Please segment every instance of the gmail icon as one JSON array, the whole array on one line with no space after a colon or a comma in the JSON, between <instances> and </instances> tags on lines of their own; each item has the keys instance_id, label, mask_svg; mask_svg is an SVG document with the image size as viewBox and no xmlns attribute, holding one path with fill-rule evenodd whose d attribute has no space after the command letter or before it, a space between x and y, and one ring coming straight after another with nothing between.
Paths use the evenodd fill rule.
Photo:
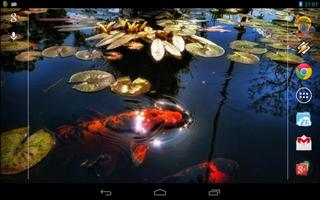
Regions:
<instances>
[{"instance_id":1,"label":"gmail icon","mask_svg":"<svg viewBox=\"0 0 320 200\"><path fill-rule=\"evenodd\" d=\"M312 149L312 142L311 137L308 137L304 135L300 137L297 137L296 144L296 151L311 151Z\"/></svg>"}]
</instances>

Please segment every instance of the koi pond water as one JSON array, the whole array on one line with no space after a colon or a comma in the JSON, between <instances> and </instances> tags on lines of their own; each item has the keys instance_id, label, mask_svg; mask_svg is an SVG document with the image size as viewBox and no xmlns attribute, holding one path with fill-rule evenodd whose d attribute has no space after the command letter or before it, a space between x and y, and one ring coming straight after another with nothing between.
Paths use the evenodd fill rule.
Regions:
<instances>
[{"instance_id":1,"label":"koi pond water","mask_svg":"<svg viewBox=\"0 0 320 200\"><path fill-rule=\"evenodd\" d=\"M1 9L1 181L6 182L44 182L119 183L192 183L259 182L319 182L320 170L320 126L320 56L319 9L163 9L159 10L119 9L15 9ZM312 151L296 152L296 139L303 135L311 137L313 142ZM297 112L310 112L313 125L306 127L296 126L296 116ZM295 92L302 87L306 87L313 93L309 103L298 103ZM298 77L296 67L304 62L312 67L312 75L306 81ZM310 169L308 176L296 176L296 163L307 161ZM307 53L301 53L296 48L302 41L306 41L311 47ZM296 24L299 16L306 16L311 20L310 24ZM13 40L11 31L16 31Z\"/></svg>"}]
</instances>

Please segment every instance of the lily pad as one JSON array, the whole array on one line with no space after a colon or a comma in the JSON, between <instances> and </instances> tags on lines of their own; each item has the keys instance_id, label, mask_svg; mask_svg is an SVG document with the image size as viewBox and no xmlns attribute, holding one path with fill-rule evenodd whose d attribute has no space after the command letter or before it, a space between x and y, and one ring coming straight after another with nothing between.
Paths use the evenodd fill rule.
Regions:
<instances>
[{"instance_id":1,"label":"lily pad","mask_svg":"<svg viewBox=\"0 0 320 200\"><path fill-rule=\"evenodd\" d=\"M264 55L274 61L279 62L293 64L299 64L304 62L304 59L294 54L280 51L276 51L278 52L269 52Z\"/></svg>"},{"instance_id":2,"label":"lily pad","mask_svg":"<svg viewBox=\"0 0 320 200\"><path fill-rule=\"evenodd\" d=\"M1 42L1 50L2 52L13 51L18 51L25 50L31 47L32 45L32 44L25 41L13 41L15 42L8 41L5 41Z\"/></svg>"},{"instance_id":3,"label":"lily pad","mask_svg":"<svg viewBox=\"0 0 320 200\"><path fill-rule=\"evenodd\" d=\"M90 71L85 71L77 73L71 76L68 82L76 85L73 85L74 90L75 89L82 92L94 92L102 90L110 86L115 80L113 75L107 72L98 70L88 70Z\"/></svg>"},{"instance_id":4,"label":"lily pad","mask_svg":"<svg viewBox=\"0 0 320 200\"><path fill-rule=\"evenodd\" d=\"M78 50L74 47L70 46L61 46L60 48L60 52L59 52L61 57L68 57L74 55L77 51Z\"/></svg>"},{"instance_id":5,"label":"lily pad","mask_svg":"<svg viewBox=\"0 0 320 200\"><path fill-rule=\"evenodd\" d=\"M277 43L268 43L267 46L269 46L275 49L286 50L291 48L285 44L284 44L280 42L275 42Z\"/></svg>"},{"instance_id":6,"label":"lily pad","mask_svg":"<svg viewBox=\"0 0 320 200\"><path fill-rule=\"evenodd\" d=\"M152 42L151 47L151 54L153 58L157 61L159 61L163 58L165 53L165 49L163 44L161 40L160 39L156 39Z\"/></svg>"},{"instance_id":7,"label":"lily pad","mask_svg":"<svg viewBox=\"0 0 320 200\"><path fill-rule=\"evenodd\" d=\"M187 28L183 28L177 31L174 31L175 36L176 35L183 36L188 36L196 34L196 30Z\"/></svg>"},{"instance_id":8,"label":"lily pad","mask_svg":"<svg viewBox=\"0 0 320 200\"><path fill-rule=\"evenodd\" d=\"M42 51L42 56L47 57L53 58L58 56L60 55L62 57L66 57L74 55L77 51L78 50L74 47L70 46L52 46Z\"/></svg>"},{"instance_id":9,"label":"lily pad","mask_svg":"<svg viewBox=\"0 0 320 200\"><path fill-rule=\"evenodd\" d=\"M94 50L91 52L90 52L87 50L84 50L76 52L75 56L79 59L84 60L92 60L102 57L102 55L103 55L101 51Z\"/></svg>"},{"instance_id":10,"label":"lily pad","mask_svg":"<svg viewBox=\"0 0 320 200\"><path fill-rule=\"evenodd\" d=\"M175 57L180 58L181 56L181 52L172 44L166 41L162 41L164 47L167 52Z\"/></svg>"},{"instance_id":11,"label":"lily pad","mask_svg":"<svg viewBox=\"0 0 320 200\"><path fill-rule=\"evenodd\" d=\"M203 44L196 42L194 43L188 43L185 47L188 52L195 56L210 57L217 57L223 55L225 52L223 48L217 45L209 44Z\"/></svg>"},{"instance_id":12,"label":"lily pad","mask_svg":"<svg viewBox=\"0 0 320 200\"><path fill-rule=\"evenodd\" d=\"M279 40L272 38L262 38L261 37L260 42L265 43L275 43L279 42Z\"/></svg>"},{"instance_id":13,"label":"lily pad","mask_svg":"<svg viewBox=\"0 0 320 200\"><path fill-rule=\"evenodd\" d=\"M254 42L243 40L237 40L235 41L234 41L229 44L230 48L235 49L235 50L245 52L257 54L262 54L267 52L267 49L265 48L254 47L258 45L259 44Z\"/></svg>"},{"instance_id":14,"label":"lily pad","mask_svg":"<svg viewBox=\"0 0 320 200\"><path fill-rule=\"evenodd\" d=\"M235 51L227 55L228 59L229 59L235 62L246 64L255 64L259 62L260 61L259 57L256 56L252 54L245 52Z\"/></svg>"},{"instance_id":15,"label":"lily pad","mask_svg":"<svg viewBox=\"0 0 320 200\"><path fill-rule=\"evenodd\" d=\"M185 48L185 43L184 39L180 36L178 36L174 35L172 38L172 42L175 47L181 52L183 52Z\"/></svg>"},{"instance_id":16,"label":"lily pad","mask_svg":"<svg viewBox=\"0 0 320 200\"><path fill-rule=\"evenodd\" d=\"M47 156L47 155L54 146L55 144L55 137L49 132L43 129L38 130L29 137L28 136L26 127L24 128L19 128L8 131L1 134L1 174L7 175L20 173L34 166Z\"/></svg>"},{"instance_id":17,"label":"lily pad","mask_svg":"<svg viewBox=\"0 0 320 200\"><path fill-rule=\"evenodd\" d=\"M42 54L38 51L24 51L26 52L22 52L16 56L15 57L16 60L23 62L32 61L38 59L41 55Z\"/></svg>"},{"instance_id":18,"label":"lily pad","mask_svg":"<svg viewBox=\"0 0 320 200\"><path fill-rule=\"evenodd\" d=\"M127 77L121 77L116 80L111 86L111 90L116 93L121 95L128 96L137 96L147 92L151 89L151 85L149 81L145 79L139 78L138 78L131 82L131 81L130 77L126 76Z\"/></svg>"}]
</instances>

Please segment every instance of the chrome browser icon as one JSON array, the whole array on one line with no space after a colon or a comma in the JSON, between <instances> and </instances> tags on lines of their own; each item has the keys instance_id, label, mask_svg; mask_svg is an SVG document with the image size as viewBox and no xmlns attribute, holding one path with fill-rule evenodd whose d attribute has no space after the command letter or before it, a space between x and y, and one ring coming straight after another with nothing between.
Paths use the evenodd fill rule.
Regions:
<instances>
[{"instance_id":1,"label":"chrome browser icon","mask_svg":"<svg viewBox=\"0 0 320 200\"><path fill-rule=\"evenodd\" d=\"M299 65L298 65L295 70L295 72L298 78L302 80L306 80L310 78L312 74L312 69L310 65L304 63Z\"/></svg>"}]
</instances>

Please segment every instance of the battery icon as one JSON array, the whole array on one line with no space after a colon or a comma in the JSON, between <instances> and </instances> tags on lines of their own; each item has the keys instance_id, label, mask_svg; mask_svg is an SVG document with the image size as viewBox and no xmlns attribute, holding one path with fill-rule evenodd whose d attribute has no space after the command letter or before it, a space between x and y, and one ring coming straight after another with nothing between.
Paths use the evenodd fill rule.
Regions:
<instances>
[{"instance_id":1,"label":"battery icon","mask_svg":"<svg viewBox=\"0 0 320 200\"><path fill-rule=\"evenodd\" d=\"M303 7L303 2L301 1L299 1L299 7Z\"/></svg>"}]
</instances>

